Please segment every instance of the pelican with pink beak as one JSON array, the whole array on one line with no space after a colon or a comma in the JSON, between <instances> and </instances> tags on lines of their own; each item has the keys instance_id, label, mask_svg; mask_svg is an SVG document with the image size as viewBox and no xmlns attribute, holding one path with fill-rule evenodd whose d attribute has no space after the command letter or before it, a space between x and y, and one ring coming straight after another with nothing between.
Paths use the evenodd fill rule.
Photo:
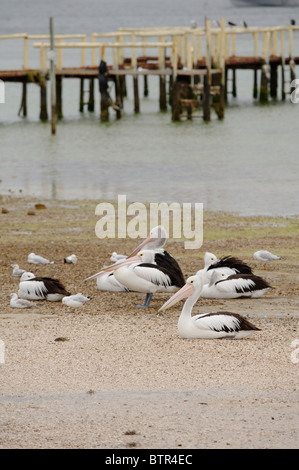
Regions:
<instances>
[{"instance_id":1,"label":"pelican with pink beak","mask_svg":"<svg viewBox=\"0 0 299 470\"><path fill-rule=\"evenodd\" d=\"M249 337L255 331L260 330L239 314L227 312L205 313L192 316L192 310L194 305L200 297L204 284L204 274L188 277L185 285L168 300L158 311L165 310L176 304L183 299L187 299L184 304L178 323L178 329L179 335L183 338L215 339L219 338L240 339Z\"/></svg>"},{"instance_id":2,"label":"pelican with pink beak","mask_svg":"<svg viewBox=\"0 0 299 470\"><path fill-rule=\"evenodd\" d=\"M149 307L153 293L164 293L168 292L172 293L176 291L185 284L183 275L175 271L159 265L155 261L156 252L153 250L143 250L136 255L120 261L116 264L111 265L105 268L100 272L86 279L93 279L104 275L113 271L116 281L125 286L128 291L146 293L146 298L144 304L137 307Z\"/></svg>"}]
</instances>

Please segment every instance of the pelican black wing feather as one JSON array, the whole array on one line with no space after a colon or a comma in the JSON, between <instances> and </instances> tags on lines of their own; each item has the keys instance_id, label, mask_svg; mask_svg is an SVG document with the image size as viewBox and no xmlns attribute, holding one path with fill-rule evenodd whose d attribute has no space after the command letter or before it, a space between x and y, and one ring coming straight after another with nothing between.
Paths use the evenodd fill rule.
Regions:
<instances>
[{"instance_id":1,"label":"pelican black wing feather","mask_svg":"<svg viewBox=\"0 0 299 470\"><path fill-rule=\"evenodd\" d=\"M210 265L207 270L209 270L217 268L228 267L235 270L239 273L249 274L253 274L252 271L251 267L239 259L231 256L225 256L215 263Z\"/></svg>"},{"instance_id":2,"label":"pelican black wing feather","mask_svg":"<svg viewBox=\"0 0 299 470\"><path fill-rule=\"evenodd\" d=\"M224 324L221 327L221 329L213 327L214 331L224 331L228 333L235 331L253 330L260 331L260 329L254 325L241 315L234 313L223 311L225 312L221 312L209 313L203 316L205 317L223 315L233 317L237 320L233 329Z\"/></svg>"},{"instance_id":3,"label":"pelican black wing feather","mask_svg":"<svg viewBox=\"0 0 299 470\"><path fill-rule=\"evenodd\" d=\"M35 281L39 281L43 282L48 294L62 294L65 296L69 296L70 294L65 288L59 279L44 277L36 277L32 279L29 280L33 282Z\"/></svg>"},{"instance_id":4,"label":"pelican black wing feather","mask_svg":"<svg viewBox=\"0 0 299 470\"><path fill-rule=\"evenodd\" d=\"M155 261L160 268L164 268L168 271L164 273L167 274L171 277L172 275L174 280L173 284L179 287L183 287L185 285L185 281L184 276L178 263L173 256L171 256L165 249L163 253L164 254L156 253L155 256Z\"/></svg>"}]
</instances>

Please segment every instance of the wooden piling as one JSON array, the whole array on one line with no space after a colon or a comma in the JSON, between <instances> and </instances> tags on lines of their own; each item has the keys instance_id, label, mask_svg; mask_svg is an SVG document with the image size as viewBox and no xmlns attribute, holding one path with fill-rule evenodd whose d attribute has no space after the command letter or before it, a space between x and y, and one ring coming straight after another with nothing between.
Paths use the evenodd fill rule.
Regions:
<instances>
[{"instance_id":1,"label":"wooden piling","mask_svg":"<svg viewBox=\"0 0 299 470\"><path fill-rule=\"evenodd\" d=\"M80 85L79 102L79 111L82 112L84 111L84 78L80 78Z\"/></svg>"},{"instance_id":2,"label":"wooden piling","mask_svg":"<svg viewBox=\"0 0 299 470\"><path fill-rule=\"evenodd\" d=\"M42 71L39 76L40 96L40 120L45 121L49 120L48 119L47 102L47 85L46 74Z\"/></svg>"},{"instance_id":3,"label":"wooden piling","mask_svg":"<svg viewBox=\"0 0 299 470\"><path fill-rule=\"evenodd\" d=\"M160 111L167 111L166 89L166 79L165 75L160 75L159 79L160 87L160 95L159 97Z\"/></svg>"},{"instance_id":4,"label":"wooden piling","mask_svg":"<svg viewBox=\"0 0 299 470\"><path fill-rule=\"evenodd\" d=\"M268 90L268 85L269 81L268 76L268 66L265 62L262 66L261 73L260 91L259 96L259 101L262 103L268 102L269 91Z\"/></svg>"},{"instance_id":5,"label":"wooden piling","mask_svg":"<svg viewBox=\"0 0 299 470\"><path fill-rule=\"evenodd\" d=\"M180 83L176 80L172 88L172 121L180 121L180 117L182 110L180 99Z\"/></svg>"},{"instance_id":6,"label":"wooden piling","mask_svg":"<svg viewBox=\"0 0 299 470\"><path fill-rule=\"evenodd\" d=\"M138 77L139 76L135 75L133 77L133 81L134 99L134 111L135 113L139 113L140 111L139 94L138 85Z\"/></svg>"},{"instance_id":7,"label":"wooden piling","mask_svg":"<svg viewBox=\"0 0 299 470\"><path fill-rule=\"evenodd\" d=\"M56 115L58 119L62 119L63 118L62 105L62 77L56 75Z\"/></svg>"},{"instance_id":8,"label":"wooden piling","mask_svg":"<svg viewBox=\"0 0 299 470\"><path fill-rule=\"evenodd\" d=\"M25 79L22 83L22 95L20 108L18 113L19 117L22 112L22 116L25 117L27 116L27 82Z\"/></svg>"},{"instance_id":9,"label":"wooden piling","mask_svg":"<svg viewBox=\"0 0 299 470\"><path fill-rule=\"evenodd\" d=\"M115 101L116 107L115 105L116 111L116 115L117 119L120 119L121 117L121 110L123 107L123 101L121 84L120 80L120 76L115 76Z\"/></svg>"},{"instance_id":10,"label":"wooden piling","mask_svg":"<svg viewBox=\"0 0 299 470\"><path fill-rule=\"evenodd\" d=\"M237 93L236 80L236 70L234 67L232 70L232 95L233 97L237 97Z\"/></svg>"},{"instance_id":11,"label":"wooden piling","mask_svg":"<svg viewBox=\"0 0 299 470\"><path fill-rule=\"evenodd\" d=\"M144 97L147 97L149 95L148 80L148 76L146 75L144 75Z\"/></svg>"},{"instance_id":12,"label":"wooden piling","mask_svg":"<svg viewBox=\"0 0 299 470\"><path fill-rule=\"evenodd\" d=\"M94 112L95 101L94 100L94 80L95 79L91 78L89 80L89 94L88 107L88 111L90 112Z\"/></svg>"},{"instance_id":13,"label":"wooden piling","mask_svg":"<svg viewBox=\"0 0 299 470\"><path fill-rule=\"evenodd\" d=\"M276 65L275 64L271 64L270 67L270 94L271 98L277 98L278 77L278 69Z\"/></svg>"},{"instance_id":14,"label":"wooden piling","mask_svg":"<svg viewBox=\"0 0 299 470\"><path fill-rule=\"evenodd\" d=\"M209 78L208 74L204 76L204 84L203 103L203 119L205 122L209 122L211 119L211 112L210 107L211 109L210 102L211 98L210 97L210 87Z\"/></svg>"},{"instance_id":15,"label":"wooden piling","mask_svg":"<svg viewBox=\"0 0 299 470\"><path fill-rule=\"evenodd\" d=\"M254 69L254 77L253 81L254 79L253 88L253 98L256 99L258 98L258 70L256 69Z\"/></svg>"}]
</instances>

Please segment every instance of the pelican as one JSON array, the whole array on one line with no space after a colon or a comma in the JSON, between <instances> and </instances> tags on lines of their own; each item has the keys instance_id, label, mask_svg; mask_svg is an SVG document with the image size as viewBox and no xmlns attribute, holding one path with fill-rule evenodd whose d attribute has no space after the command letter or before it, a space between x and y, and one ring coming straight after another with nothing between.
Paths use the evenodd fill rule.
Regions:
<instances>
[{"instance_id":1,"label":"pelican","mask_svg":"<svg viewBox=\"0 0 299 470\"><path fill-rule=\"evenodd\" d=\"M205 313L196 315L192 317L192 310L194 305L200 296L204 285L204 277L201 273L200 275L192 276L187 279L186 284L167 301L158 311L164 310L174 305L179 301L183 299L187 299L184 304L183 308L178 321L178 329L179 335L183 338L215 339L220 338L239 339L246 338L251 335L253 331L259 331L259 329L242 316L238 314L227 312Z\"/></svg>"},{"instance_id":2,"label":"pelican","mask_svg":"<svg viewBox=\"0 0 299 470\"><path fill-rule=\"evenodd\" d=\"M59 280L47 277L36 277L33 273L29 272L25 272L21 277L19 285L18 296L23 299L34 300L38 300L59 301L65 296L71 295L66 290Z\"/></svg>"},{"instance_id":3,"label":"pelican","mask_svg":"<svg viewBox=\"0 0 299 470\"><path fill-rule=\"evenodd\" d=\"M216 270L220 269L228 275L232 275L240 273L249 274L253 274L251 268L245 263L239 259L231 256L225 256L220 259L207 266L205 261L205 267L197 272L196 275L202 272L205 274L205 283L208 283L211 279L211 277Z\"/></svg>"},{"instance_id":4,"label":"pelican","mask_svg":"<svg viewBox=\"0 0 299 470\"><path fill-rule=\"evenodd\" d=\"M224 298L229 299L233 298L248 297L256 298L260 297L272 287L262 278L253 274L244 274L246 273L232 274L228 275L227 268L217 268L213 273L208 284L205 284L201 293L201 297L206 298Z\"/></svg>"},{"instance_id":5,"label":"pelican","mask_svg":"<svg viewBox=\"0 0 299 470\"><path fill-rule=\"evenodd\" d=\"M26 272L26 270L22 269L20 269L18 264L11 264L11 266L13 269L12 275L15 277L21 277L24 272Z\"/></svg>"},{"instance_id":6,"label":"pelican","mask_svg":"<svg viewBox=\"0 0 299 470\"><path fill-rule=\"evenodd\" d=\"M166 230L162 225L160 225L153 228L150 232L149 236L138 245L134 250L126 259L136 256L144 247L148 250L152 250L155 252L154 263L162 268L176 272L178 278L183 278L182 272L176 260L165 250L163 248L168 237ZM129 292L130 290L126 286L121 284L115 277L113 271L97 277L97 288L101 290L105 290L119 292ZM116 263L123 260L119 259ZM87 279L94 278L92 277Z\"/></svg>"},{"instance_id":7,"label":"pelican","mask_svg":"<svg viewBox=\"0 0 299 470\"><path fill-rule=\"evenodd\" d=\"M278 260L282 258L266 250L259 250L253 254L253 257L258 260L264 262L264 269L266 269L266 263L273 260Z\"/></svg>"},{"instance_id":8,"label":"pelican","mask_svg":"<svg viewBox=\"0 0 299 470\"><path fill-rule=\"evenodd\" d=\"M39 255L37 255L34 253L30 253L28 256L28 260L27 258L28 263L37 264L54 264L54 261L50 261L47 259Z\"/></svg>"},{"instance_id":9,"label":"pelican","mask_svg":"<svg viewBox=\"0 0 299 470\"><path fill-rule=\"evenodd\" d=\"M174 292L185 284L184 276L175 270L172 270L155 263L156 252L153 250L143 250L137 254L139 255L132 256L108 267L102 271L88 278L89 279L100 277L106 272L113 271L115 279L130 291L137 292L146 293L145 304L137 307L149 307L152 296L153 293L170 292Z\"/></svg>"},{"instance_id":10,"label":"pelican","mask_svg":"<svg viewBox=\"0 0 299 470\"><path fill-rule=\"evenodd\" d=\"M77 256L74 254L73 254L69 256L64 258L64 263L71 264L76 264L78 260Z\"/></svg>"},{"instance_id":11,"label":"pelican","mask_svg":"<svg viewBox=\"0 0 299 470\"><path fill-rule=\"evenodd\" d=\"M10 302L10 306L14 308L30 308L34 306L34 303L29 301L30 300L23 299L19 299L17 294L15 293L11 293L13 294L10 294L11 299Z\"/></svg>"}]
</instances>

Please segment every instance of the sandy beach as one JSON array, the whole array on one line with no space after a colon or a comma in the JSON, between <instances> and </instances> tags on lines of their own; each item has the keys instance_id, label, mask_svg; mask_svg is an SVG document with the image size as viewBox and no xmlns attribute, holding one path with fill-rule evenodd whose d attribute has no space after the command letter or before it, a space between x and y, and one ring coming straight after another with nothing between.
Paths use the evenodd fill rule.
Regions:
<instances>
[{"instance_id":1,"label":"sandy beach","mask_svg":"<svg viewBox=\"0 0 299 470\"><path fill-rule=\"evenodd\" d=\"M184 340L178 336L177 325L181 304L161 313L157 312L170 295L156 294L149 309L134 308L142 295L135 293L124 294L98 291L95 281L83 280L109 263L112 251L128 255L137 244L135 240L99 240L95 234L95 207L99 201L39 201L12 197L1 199L0 262L1 289L0 308L0 339L4 345L4 360L0 365L0 449L28 448L171 449L249 448L253 449L298 448L298 378L299 358L294 341L298 340L299 218L243 217L231 214L204 212L204 241L200 250L185 250L182 241L169 240L165 247L178 261L186 278L202 267L204 251L211 251L219 257L230 254L241 258L253 268L254 273L266 279L274 288L259 299L214 300L199 299L192 313L224 310L240 313L261 329L248 339L236 341L222 340ZM59 278L70 292L91 296L92 300L76 311L57 302L36 301L33 308L24 310L14 309L9 306L9 294L18 290L19 279L12 276L11 265L15 263L37 275ZM251 256L257 249L267 249L282 256L281 260L269 264L266 269ZM51 265L32 265L26 261L31 251L54 261ZM64 257L73 253L78 256L78 264L64 264ZM45 209L37 209L35 203L45 203Z\"/></svg>"}]
</instances>

